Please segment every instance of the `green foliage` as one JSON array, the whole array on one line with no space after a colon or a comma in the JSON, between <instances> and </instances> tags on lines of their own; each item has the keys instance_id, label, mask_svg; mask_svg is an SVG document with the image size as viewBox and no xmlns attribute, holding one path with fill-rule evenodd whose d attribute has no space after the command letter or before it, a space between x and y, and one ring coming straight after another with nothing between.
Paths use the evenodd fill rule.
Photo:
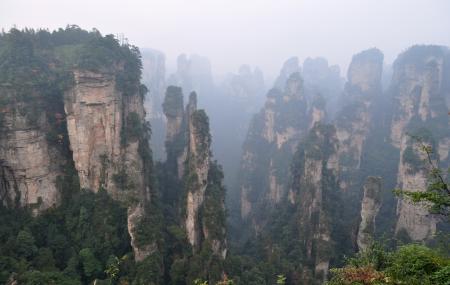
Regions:
<instances>
[{"instance_id":1,"label":"green foliage","mask_svg":"<svg viewBox=\"0 0 450 285\"><path fill-rule=\"evenodd\" d=\"M423 165L423 161L420 157L415 151L413 147L414 146L409 146L404 150L402 158L404 164L405 162L410 167L409 172L414 173L420 170L421 170L421 166Z\"/></svg>"},{"instance_id":2,"label":"green foliage","mask_svg":"<svg viewBox=\"0 0 450 285\"><path fill-rule=\"evenodd\" d=\"M29 271L18 278L19 284L34 285L81 285L81 282L75 279L72 279L60 272L49 272L33 271Z\"/></svg>"},{"instance_id":3,"label":"green foliage","mask_svg":"<svg viewBox=\"0 0 450 285\"><path fill-rule=\"evenodd\" d=\"M123 191L129 190L134 188L133 180L132 182L129 177L129 176L124 168L121 168L118 173L113 174L113 180L118 189L119 189Z\"/></svg>"},{"instance_id":4,"label":"green foliage","mask_svg":"<svg viewBox=\"0 0 450 285\"><path fill-rule=\"evenodd\" d=\"M92 278L100 273L101 269L101 265L92 252L90 248L83 248L79 253L79 255L84 275L88 278Z\"/></svg>"},{"instance_id":5,"label":"green foliage","mask_svg":"<svg viewBox=\"0 0 450 285\"><path fill-rule=\"evenodd\" d=\"M31 233L27 230L23 230L18 233L16 240L17 248L17 254L21 257L27 258L31 258L36 252L37 248L35 244L35 240Z\"/></svg>"},{"instance_id":6,"label":"green foliage","mask_svg":"<svg viewBox=\"0 0 450 285\"><path fill-rule=\"evenodd\" d=\"M174 117L181 116L183 113L183 95L182 90L180 87L172 86L168 86L165 95L164 101L162 106L163 108L164 114L168 117Z\"/></svg>"},{"instance_id":7,"label":"green foliage","mask_svg":"<svg viewBox=\"0 0 450 285\"><path fill-rule=\"evenodd\" d=\"M161 266L162 262L162 258L159 254L155 253L142 260L144 261L138 263L136 269L136 276L132 284L135 285L157 285L162 284L163 276L163 272Z\"/></svg>"},{"instance_id":8,"label":"green foliage","mask_svg":"<svg viewBox=\"0 0 450 285\"><path fill-rule=\"evenodd\" d=\"M211 138L209 126L209 119L204 110L195 110L191 115L192 125L194 129L193 131L198 140L198 155L200 160L204 160L210 152Z\"/></svg>"},{"instance_id":9,"label":"green foliage","mask_svg":"<svg viewBox=\"0 0 450 285\"><path fill-rule=\"evenodd\" d=\"M205 193L205 199L200 216L201 216L205 226L208 230L211 240L215 239L221 241L225 240L226 215L224 207L225 199L225 190L222 184L223 178L223 173L220 165L216 162L210 164L210 169L208 173L208 184Z\"/></svg>"},{"instance_id":10,"label":"green foliage","mask_svg":"<svg viewBox=\"0 0 450 285\"><path fill-rule=\"evenodd\" d=\"M283 275L277 275L277 279L276 284L279 285L284 285L286 282L286 277Z\"/></svg>"},{"instance_id":11,"label":"green foliage","mask_svg":"<svg viewBox=\"0 0 450 285\"><path fill-rule=\"evenodd\" d=\"M127 116L126 123L126 129L125 134L127 137L127 139L135 139L139 138L144 130L144 128L141 117L136 112L132 112Z\"/></svg>"},{"instance_id":12,"label":"green foliage","mask_svg":"<svg viewBox=\"0 0 450 285\"><path fill-rule=\"evenodd\" d=\"M80 281L87 282L96 278L104 278L104 267L111 255L122 256L131 251L127 227L126 209L111 199L105 191L100 191L96 194L89 191L71 191L72 195L64 198L62 207L50 209L37 217L32 217L27 209L10 210L0 207L0 216L3 222L0 228L0 283L5 283L12 272L17 272L19 280L23 280L24 284L80 284Z\"/></svg>"},{"instance_id":13,"label":"green foliage","mask_svg":"<svg viewBox=\"0 0 450 285\"><path fill-rule=\"evenodd\" d=\"M394 251L388 251L378 244L374 244L365 251L348 260L346 265L342 268L332 269L333 277L327 284L332 285L357 284L406 284L417 285L421 284L428 285L433 285L448 284L448 278L450 259L442 255L438 252L422 245L412 244L401 246Z\"/></svg>"}]
</instances>

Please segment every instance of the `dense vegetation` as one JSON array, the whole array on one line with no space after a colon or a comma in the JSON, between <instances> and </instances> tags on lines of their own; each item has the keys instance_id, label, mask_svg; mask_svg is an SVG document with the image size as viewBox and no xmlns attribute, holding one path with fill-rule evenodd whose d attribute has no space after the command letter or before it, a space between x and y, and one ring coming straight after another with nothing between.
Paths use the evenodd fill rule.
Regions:
<instances>
[{"instance_id":1,"label":"dense vegetation","mask_svg":"<svg viewBox=\"0 0 450 285\"><path fill-rule=\"evenodd\" d=\"M449 284L450 276L450 258L444 255L440 252L418 244L412 244L400 246L393 251L385 249L382 245L375 243L365 251L357 254L355 257L348 259L345 267L332 270L333 278L326 284L331 285L361 284L366 285L397 284L424 285L444 285Z\"/></svg>"}]
</instances>

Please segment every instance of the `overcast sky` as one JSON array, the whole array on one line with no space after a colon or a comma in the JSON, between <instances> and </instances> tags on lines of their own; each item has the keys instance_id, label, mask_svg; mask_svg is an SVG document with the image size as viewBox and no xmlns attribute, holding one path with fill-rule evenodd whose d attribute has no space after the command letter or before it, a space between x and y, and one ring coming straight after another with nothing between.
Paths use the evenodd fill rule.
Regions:
<instances>
[{"instance_id":1,"label":"overcast sky","mask_svg":"<svg viewBox=\"0 0 450 285\"><path fill-rule=\"evenodd\" d=\"M372 47L377 47L384 51L386 62L392 62L398 53L413 44L440 44L450 46L450 0L284 0L126 0L0 0L0 27L7 30L14 25L18 27L48 28L53 29L75 23L85 29L97 28L104 34L124 33L131 43L143 47L150 47L163 51L168 58L169 64L174 62L175 57L182 52L195 53L209 57L212 63L214 72L236 71L239 65L243 63L260 66L266 74L273 75L277 73L284 60L295 54L302 61L309 56L324 56L333 64L339 64L345 69L354 53Z\"/></svg>"}]
</instances>

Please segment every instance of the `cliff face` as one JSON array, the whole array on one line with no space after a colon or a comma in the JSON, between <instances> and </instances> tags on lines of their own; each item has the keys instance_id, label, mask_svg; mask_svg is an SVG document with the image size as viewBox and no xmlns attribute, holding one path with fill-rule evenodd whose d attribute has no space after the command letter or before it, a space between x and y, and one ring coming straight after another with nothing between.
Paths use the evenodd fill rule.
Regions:
<instances>
[{"instance_id":1,"label":"cliff face","mask_svg":"<svg viewBox=\"0 0 450 285\"><path fill-rule=\"evenodd\" d=\"M352 187L351 184L356 182L357 171L360 167L363 150L368 135L373 125L373 103L382 92L381 87L381 75L383 64L383 55L378 49L371 49L362 52L354 56L350 65L348 72L348 81L346 84L343 99L345 103L343 108L338 114L336 121L337 131L337 135L341 145L339 152L339 159L341 167L341 188L345 191Z\"/></svg>"},{"instance_id":2,"label":"cliff face","mask_svg":"<svg viewBox=\"0 0 450 285\"><path fill-rule=\"evenodd\" d=\"M181 217L188 242L196 254L205 248L210 248L215 256L224 259L226 255L225 226L224 213L225 209L224 200L223 175L218 165L212 161L211 149L211 137L209 129L209 120L204 110L197 110L197 96L195 92L191 93L185 110L182 109L183 99L181 88L169 85L163 107L168 120L168 127L171 131L167 133L166 147L167 153L167 165L180 181L176 193L184 193L179 205L184 213Z\"/></svg>"},{"instance_id":3,"label":"cliff face","mask_svg":"<svg viewBox=\"0 0 450 285\"><path fill-rule=\"evenodd\" d=\"M403 199L399 199L397 206L397 213L398 217L395 232L403 238L410 239L414 241L421 241L432 238L436 232L437 219L430 214L427 209L425 204L418 205ZM401 152L398 175L398 186L402 189L412 191L424 191L427 187L427 174L429 170L427 167L423 167L417 166L425 161L425 154L421 152L418 146L414 144L411 140L405 137L401 145ZM411 160L410 156L415 157L414 161Z\"/></svg>"},{"instance_id":4,"label":"cliff face","mask_svg":"<svg viewBox=\"0 0 450 285\"><path fill-rule=\"evenodd\" d=\"M336 253L333 244L337 242L334 235L338 227L337 223L340 219L336 213L339 201L339 190L337 177L338 171L338 142L334 126L316 124L304 141L300 144L294 157L293 170L293 189L298 197L297 213L298 221L298 230L300 242L303 247L305 262L302 277L304 284L314 284L325 281L327 277L330 260Z\"/></svg>"},{"instance_id":5,"label":"cliff face","mask_svg":"<svg viewBox=\"0 0 450 285\"><path fill-rule=\"evenodd\" d=\"M67 125L71 148L73 152L73 158L80 180L80 187L97 192L101 186L117 198L118 194L117 188L113 181L113 174L118 172L118 163L121 153L120 135L122 126L122 105L121 94L115 90L114 74L102 74L85 71L74 71L75 84L73 88L66 93L65 100L65 108L67 119Z\"/></svg>"},{"instance_id":6,"label":"cliff face","mask_svg":"<svg viewBox=\"0 0 450 285\"><path fill-rule=\"evenodd\" d=\"M18 206L31 206L37 212L58 205L60 200L60 191L57 187L56 180L61 173L60 169L65 159L56 147L49 144L46 136L49 129L46 113L40 110L36 101L15 102L16 91L9 88L2 88L0 90L0 96L5 99L9 98L9 103L2 106L0 117L0 194L0 198L4 205L12 208ZM36 115L32 117L26 110L34 109L32 113ZM28 92L33 93L32 89Z\"/></svg>"},{"instance_id":7,"label":"cliff face","mask_svg":"<svg viewBox=\"0 0 450 285\"><path fill-rule=\"evenodd\" d=\"M128 227L136 260L141 261L155 250L156 246L152 244L137 246L135 232L140 221L145 215L145 207L150 199L150 185L145 183L144 162L139 150L146 142L140 139L141 134L138 132L143 132L145 114L143 104L143 97L139 94L125 95L117 89L114 73L105 73L74 70L74 86L65 93L65 109L67 121L67 129L74 162L80 181L80 187L96 192L103 188L115 199L128 204Z\"/></svg>"},{"instance_id":8,"label":"cliff face","mask_svg":"<svg viewBox=\"0 0 450 285\"><path fill-rule=\"evenodd\" d=\"M274 84L274 88L276 88L280 90L283 90L287 81L292 74L297 73L301 74L301 68L299 65L299 61L297 57L292 57L285 61L282 67L279 75Z\"/></svg>"},{"instance_id":9,"label":"cliff face","mask_svg":"<svg viewBox=\"0 0 450 285\"><path fill-rule=\"evenodd\" d=\"M446 102L450 89L444 77L449 74L448 63L450 58L447 48L435 46L415 46L400 55L394 64L394 71L391 89L394 95L394 115L392 120L391 137L393 145L400 150L400 159L398 167L397 185L400 189L419 191L425 191L427 183L427 166L421 159L424 155L419 149L416 142L407 134L417 135L435 150L435 159L443 165L448 165L448 153L444 149L448 148L449 130L448 108ZM404 199L399 199L397 207L398 219L395 232L402 235L407 234L408 238L417 241L431 238L436 230L436 219L427 213L424 205L413 205Z\"/></svg>"},{"instance_id":10,"label":"cliff face","mask_svg":"<svg viewBox=\"0 0 450 285\"><path fill-rule=\"evenodd\" d=\"M241 217L250 220L257 231L264 223L255 220L264 221L263 213L267 213L267 207L263 210L265 206L278 204L285 197L287 192L285 184L288 180L290 158L294 152L299 140L307 130L311 120L308 117L307 104L303 89L303 81L298 73L294 73L289 78L282 93L276 89L269 91L264 107L252 120L244 147L240 173L241 205ZM315 112L316 117L321 115Z\"/></svg>"},{"instance_id":11,"label":"cliff face","mask_svg":"<svg viewBox=\"0 0 450 285\"><path fill-rule=\"evenodd\" d=\"M364 251L370 244L373 239L373 236L375 232L375 220L381 206L381 193L382 181L381 177L368 177L365 183L363 188L364 192L361 208L361 221L359 227L357 238L357 243L359 251Z\"/></svg>"},{"instance_id":12,"label":"cliff face","mask_svg":"<svg viewBox=\"0 0 450 285\"><path fill-rule=\"evenodd\" d=\"M344 85L344 80L340 74L340 67L336 65L329 65L327 59L319 57L317 58L306 58L303 64L302 78L304 78L305 88L307 90L307 94L311 94L313 97L308 100L314 100L314 96L320 95L327 102L326 107L327 114L334 118L339 106L339 101Z\"/></svg>"}]
</instances>

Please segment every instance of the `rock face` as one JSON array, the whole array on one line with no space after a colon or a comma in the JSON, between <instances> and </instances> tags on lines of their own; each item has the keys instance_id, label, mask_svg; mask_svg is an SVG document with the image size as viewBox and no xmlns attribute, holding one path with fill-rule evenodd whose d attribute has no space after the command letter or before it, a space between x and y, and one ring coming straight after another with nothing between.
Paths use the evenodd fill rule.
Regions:
<instances>
[{"instance_id":1,"label":"rock face","mask_svg":"<svg viewBox=\"0 0 450 285\"><path fill-rule=\"evenodd\" d=\"M241 217L251 222L256 232L264 223L263 213L267 213L267 206L276 204L286 197L287 192L285 183L288 181L289 159L294 152L295 148L303 134L308 130L309 122L306 99L303 90L303 81L298 73L293 73L288 80L283 92L273 88L269 93L264 107L252 120L244 147L240 173L241 205Z\"/></svg>"},{"instance_id":2,"label":"rock face","mask_svg":"<svg viewBox=\"0 0 450 285\"><path fill-rule=\"evenodd\" d=\"M121 94L115 90L114 74L101 74L85 71L74 71L75 87L68 91L65 97L65 108L67 119L67 124L71 148L73 152L73 158L80 180L80 186L96 192L102 187L109 190L117 199L118 192L113 181L113 174L118 172L118 162L121 156L121 148L120 137L123 119Z\"/></svg>"},{"instance_id":3,"label":"rock face","mask_svg":"<svg viewBox=\"0 0 450 285\"><path fill-rule=\"evenodd\" d=\"M397 186L402 189L417 191L425 191L427 183L427 166L421 159L423 155L414 141L407 134L417 135L435 150L435 160L442 165L448 165L448 156L445 151L438 151L448 148L448 144L450 135L448 109L446 102L450 89L448 82L449 66L450 59L448 49L437 46L415 46L400 55L394 64L394 71L391 88L394 95L394 115L392 120L391 135L392 143L400 150L400 159L398 167ZM423 205L414 205L405 200L399 199L397 207L398 221L396 227L396 233L406 235L412 240L419 241L431 238L435 234L437 221L433 216L429 215Z\"/></svg>"},{"instance_id":4,"label":"rock face","mask_svg":"<svg viewBox=\"0 0 450 285\"><path fill-rule=\"evenodd\" d=\"M339 190L337 177L338 171L338 160L337 156L338 142L334 126L316 124L304 141L300 144L294 157L293 170L293 184L292 188L298 197L299 204L297 205L298 229L300 242L303 247L305 260L304 262L303 279L304 284L316 284L324 282L327 278L330 260L335 254L332 244L336 242L334 233L339 227L337 223L340 218L335 214L339 203Z\"/></svg>"},{"instance_id":5,"label":"rock face","mask_svg":"<svg viewBox=\"0 0 450 285\"><path fill-rule=\"evenodd\" d=\"M169 86L167 89L165 99L163 105L163 110L167 120L166 142L170 142L174 141L177 136L181 133L184 113L184 107L182 89L179 87L173 86Z\"/></svg>"},{"instance_id":6,"label":"rock face","mask_svg":"<svg viewBox=\"0 0 450 285\"><path fill-rule=\"evenodd\" d=\"M147 143L139 139L139 130L143 131L145 113L143 107L143 98L138 94L126 95L118 91L114 74L110 73L96 73L88 71L74 70L74 86L65 93L65 108L67 119L67 129L75 167L78 172L81 187L96 192L104 188L114 199L129 203L128 214L128 228L130 232L131 241L135 254L135 258L138 262L151 254L156 246L154 244L137 246L135 230L140 221L145 215L145 206L150 198L150 186L145 183L143 159L138 150Z\"/></svg>"},{"instance_id":7,"label":"rock face","mask_svg":"<svg viewBox=\"0 0 450 285\"><path fill-rule=\"evenodd\" d=\"M368 177L364 185L364 194L361 207L361 221L359 227L357 238L357 242L359 251L363 251L369 246L375 232L375 219L378 213L381 206L381 197L382 181L381 177Z\"/></svg>"},{"instance_id":8,"label":"rock face","mask_svg":"<svg viewBox=\"0 0 450 285\"><path fill-rule=\"evenodd\" d=\"M285 89L285 85L290 76L294 73L301 73L301 68L299 65L299 61L297 57L292 57L285 61L283 65L279 75L274 84L274 88L281 90Z\"/></svg>"},{"instance_id":9,"label":"rock face","mask_svg":"<svg viewBox=\"0 0 450 285\"><path fill-rule=\"evenodd\" d=\"M166 142L168 165L175 168L173 172L177 174L177 178L184 181L179 192L186 193L181 202L184 213L182 217L187 239L195 255L207 246L212 250L213 254L223 259L226 257L225 220L217 220L213 218L223 215L225 210L224 199L224 189L222 183L223 176L216 163L212 161L211 148L211 138L209 130L209 120L204 110L197 110L197 96L195 92L191 93L185 110L183 112L183 95L180 87L168 86L163 107L168 121L168 126L172 131L168 132Z\"/></svg>"},{"instance_id":10,"label":"rock face","mask_svg":"<svg viewBox=\"0 0 450 285\"><path fill-rule=\"evenodd\" d=\"M345 191L352 187L351 183L355 183L357 172L360 167L363 150L365 142L373 124L373 103L382 92L381 83L381 76L383 64L383 55L378 49L371 49L362 52L354 56L348 70L348 81L346 84L343 99L345 101L343 109L339 112L336 120L337 134L341 146L339 150L339 158L341 169L340 177L341 181L341 188Z\"/></svg>"},{"instance_id":11,"label":"rock face","mask_svg":"<svg viewBox=\"0 0 450 285\"><path fill-rule=\"evenodd\" d=\"M397 206L397 212L398 218L396 228L396 233L404 238L405 233L408 239L415 241L421 241L432 238L436 232L437 219L429 214L425 204L420 205L414 204L409 200L399 199ZM402 151L399 166L398 178L399 188L412 191L424 191L427 187L427 174L429 170L427 167L421 167L417 165L423 163L425 156L420 150L418 146L414 144L411 140L405 137L401 145ZM409 156L416 157L412 160Z\"/></svg>"},{"instance_id":12,"label":"rock face","mask_svg":"<svg viewBox=\"0 0 450 285\"><path fill-rule=\"evenodd\" d=\"M37 212L59 204L60 193L56 185L56 178L61 174L60 168L64 161L58 148L48 143L47 134L49 128L46 113L38 109L38 104L29 102L16 103L13 98L9 104L5 105L1 111L0 118L0 198L4 205L9 207L30 206ZM14 90L1 87L0 96L4 98L12 98L16 96ZM31 113L25 111L32 109L36 117L31 117Z\"/></svg>"},{"instance_id":13,"label":"rock face","mask_svg":"<svg viewBox=\"0 0 450 285\"><path fill-rule=\"evenodd\" d=\"M336 65L329 65L327 59L319 57L317 58L306 58L303 64L302 78L304 78L305 88L308 94L315 96L320 95L327 102L326 107L327 114L333 117L338 109L340 96L343 90L344 80L340 74L340 67ZM314 97L308 99L314 101Z\"/></svg>"}]
</instances>

